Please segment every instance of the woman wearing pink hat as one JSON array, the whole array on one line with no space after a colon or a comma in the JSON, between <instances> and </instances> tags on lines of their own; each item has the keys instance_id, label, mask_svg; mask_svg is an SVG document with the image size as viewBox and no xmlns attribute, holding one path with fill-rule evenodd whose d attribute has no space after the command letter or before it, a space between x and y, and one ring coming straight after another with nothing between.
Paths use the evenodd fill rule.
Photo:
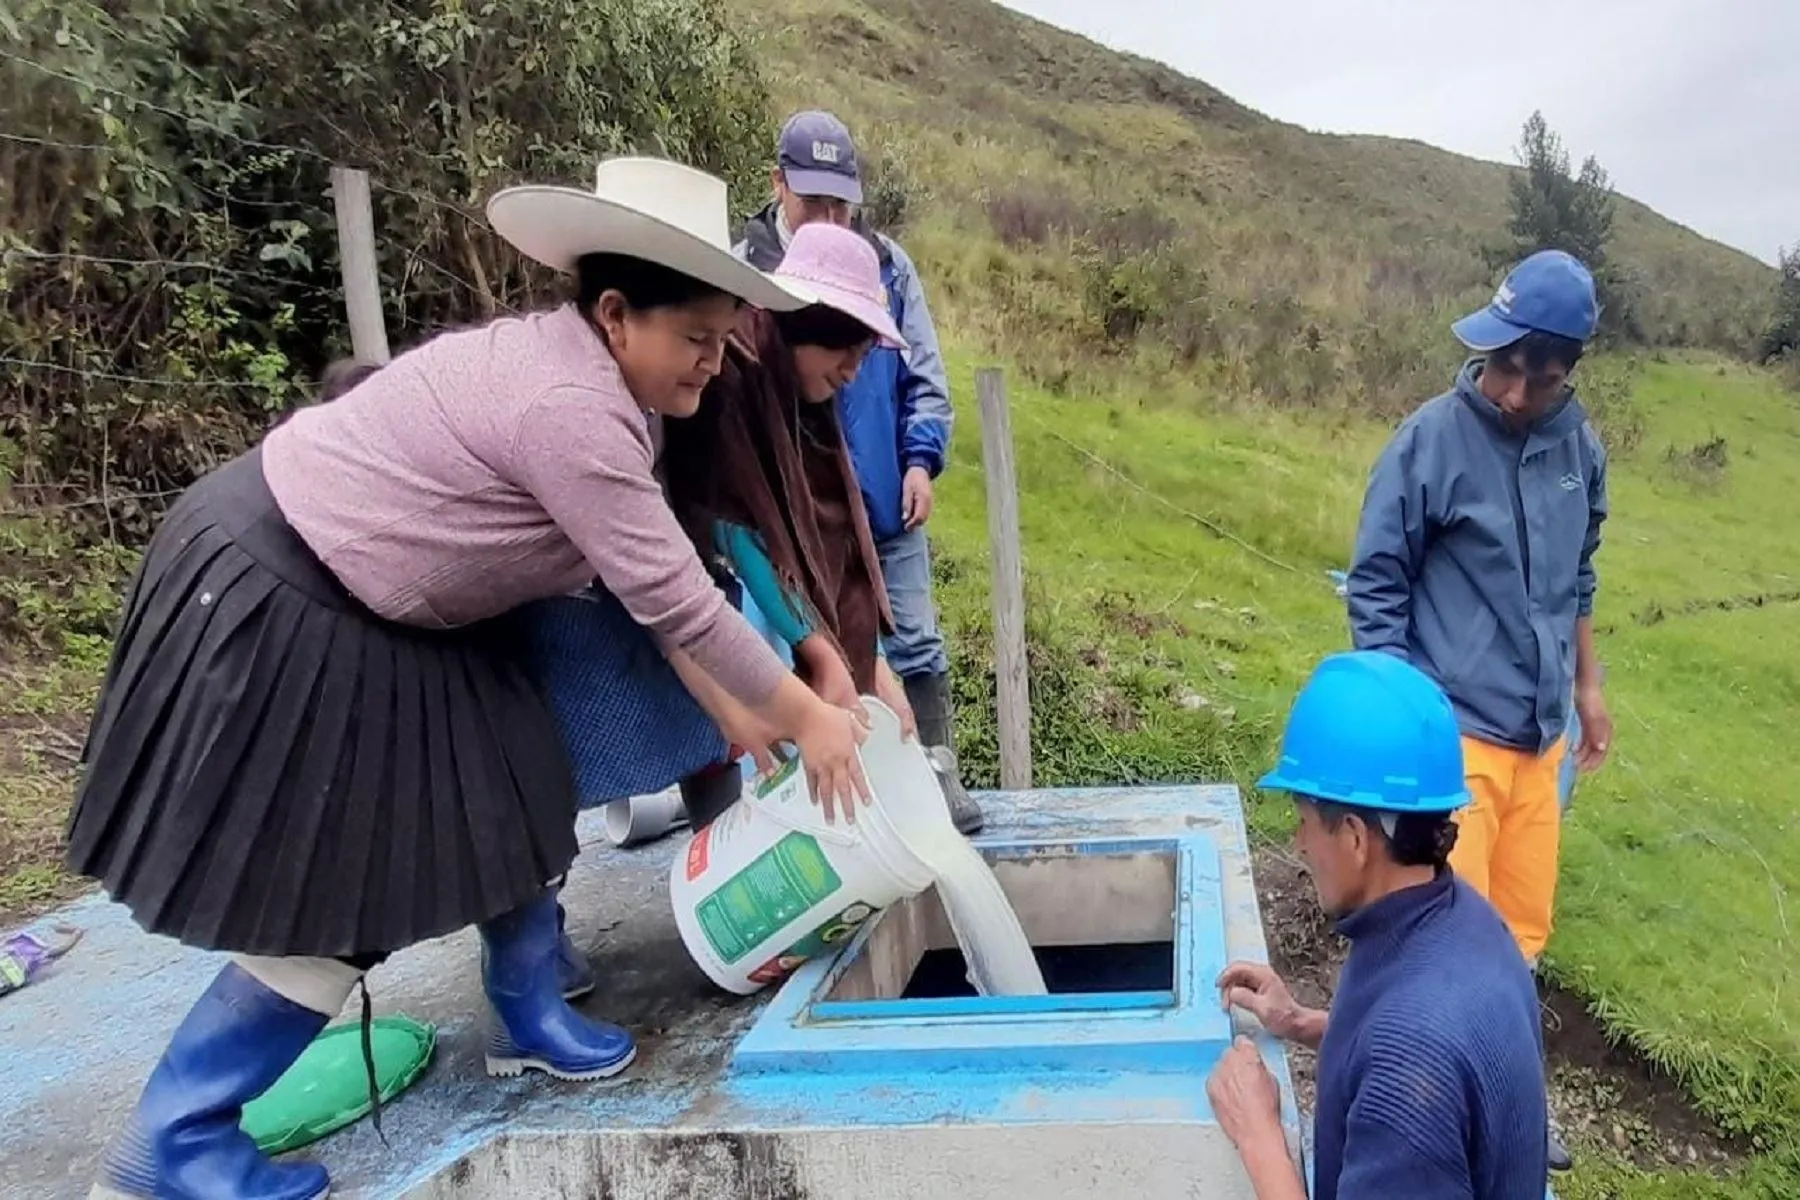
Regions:
<instances>
[{"instance_id":1,"label":"woman wearing pink hat","mask_svg":"<svg viewBox=\"0 0 1800 1200\"><path fill-rule=\"evenodd\" d=\"M913 726L903 687L880 655L881 635L893 626L877 553L833 401L874 345L904 346L888 308L875 253L863 237L836 226L816 222L798 229L774 278L812 292L819 302L789 313L746 310L694 418L668 427L662 467L672 506L702 553L723 560L792 651L800 677L833 703L849 705L865 694L877 695ZM697 825L718 813L691 813Z\"/></svg>"}]
</instances>

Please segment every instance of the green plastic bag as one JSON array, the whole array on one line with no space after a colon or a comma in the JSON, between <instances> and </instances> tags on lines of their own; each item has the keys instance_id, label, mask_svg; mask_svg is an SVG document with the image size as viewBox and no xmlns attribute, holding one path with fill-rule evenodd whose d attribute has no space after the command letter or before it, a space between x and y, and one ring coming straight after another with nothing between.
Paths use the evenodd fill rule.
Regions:
<instances>
[{"instance_id":1,"label":"green plastic bag","mask_svg":"<svg viewBox=\"0 0 1800 1200\"><path fill-rule=\"evenodd\" d=\"M366 1116L371 1110L368 1077L363 1055L360 1021L349 1021L326 1028L269 1090L245 1106L240 1125L264 1153L274 1155L305 1146ZM419 1079L435 1050L436 1026L393 1014L372 1020L370 1034L378 1092L384 1105Z\"/></svg>"}]
</instances>

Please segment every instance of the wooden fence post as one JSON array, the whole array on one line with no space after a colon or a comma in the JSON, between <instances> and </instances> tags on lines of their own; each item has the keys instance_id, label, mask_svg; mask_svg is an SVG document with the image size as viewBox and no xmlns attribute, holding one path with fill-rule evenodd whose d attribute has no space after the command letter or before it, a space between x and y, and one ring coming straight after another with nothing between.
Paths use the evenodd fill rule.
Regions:
<instances>
[{"instance_id":1,"label":"wooden fence post","mask_svg":"<svg viewBox=\"0 0 1800 1200\"><path fill-rule=\"evenodd\" d=\"M991 547L996 648L997 708L1000 784L1006 790L1026 790L1032 786L1030 701L1026 649L1022 561L1014 450L1003 373L995 367L978 370L976 380L986 481L988 523Z\"/></svg>"},{"instance_id":2,"label":"wooden fence post","mask_svg":"<svg viewBox=\"0 0 1800 1200\"><path fill-rule=\"evenodd\" d=\"M378 261L375 244L369 175L358 168L332 167L330 174L338 231L340 260L354 356L358 361L381 365L391 359L383 317Z\"/></svg>"}]
</instances>

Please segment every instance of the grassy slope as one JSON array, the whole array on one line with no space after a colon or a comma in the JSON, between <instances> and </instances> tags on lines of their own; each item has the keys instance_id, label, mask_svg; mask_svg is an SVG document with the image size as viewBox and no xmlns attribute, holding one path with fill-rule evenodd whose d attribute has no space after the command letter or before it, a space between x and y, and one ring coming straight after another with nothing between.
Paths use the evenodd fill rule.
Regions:
<instances>
[{"instance_id":1,"label":"grassy slope","mask_svg":"<svg viewBox=\"0 0 1800 1200\"><path fill-rule=\"evenodd\" d=\"M962 657L968 761L991 772L993 738L973 706L989 688L985 538L970 372L983 354L1011 363L1031 598L1039 780L1049 782L1225 776L1248 783L1267 760L1283 707L1311 661L1344 641L1342 610L1324 574L1346 556L1364 472L1386 430L1350 415L1345 398L1400 404L1440 385L1453 358L1439 320L1490 286L1471 249L1504 223L1506 170L1400 140L1314 136L1267 120L1196 83L974 0L780 0L748 14L765 28L779 104L834 107L929 191L907 235L951 339L963 430L938 517L946 614ZM1584 784L1571 832L1555 967L1627 1038L1682 1078L1708 1113L1776 1150L1735 1183L1645 1178L1597 1164L1571 1186L1574 1195L1775 1195L1799 1186L1775 1159L1800 1142L1800 1013L1788 897L1800 877L1800 838L1788 810L1798 773L1764 749L1796 698L1800 652L1791 606L1707 609L1795 592L1783 506L1800 480L1800 408L1762 376L1706 358L1647 364L1630 389L1643 440L1616 464L1613 519L1603 560L1605 644L1620 734L1612 766ZM1068 236L999 239L994 200L1022 197L1079 230L1108 204L1151 201L1206 270L1224 334L1189 361L1148 337L1096 357ZM1657 321L1692 338L1724 334L1752 320L1770 278L1763 267L1628 202L1621 205L1617 252L1648 282ZM1311 406L1281 408L1265 377L1296 357L1293 339L1254 344L1272 292L1296 295L1336 355ZM1265 834L1285 828L1280 807L1257 807L1252 819ZM1693 450L1718 434L1726 440L1723 471ZM1367 350L1384 337L1395 343L1386 359ZM1217 522L1254 552L1202 526Z\"/></svg>"},{"instance_id":2,"label":"grassy slope","mask_svg":"<svg viewBox=\"0 0 1800 1200\"><path fill-rule=\"evenodd\" d=\"M1800 406L1757 376L1731 368L1697 371L1655 366L1637 391L1652 430L1638 461L1620 473L1608 557L1607 651L1619 734L1619 761L1584 790L1582 817L1570 832L1558 965L1583 991L1601 999L1603 1015L1654 1057L1689 1077L1701 1099L1721 1115L1764 1130L1800 1121L1800 943L1794 939L1791 895L1800 881L1800 830L1791 817L1800 771L1775 749L1800 700L1800 639L1793 634L1800 580L1792 561L1794 534L1784 518L1800 480ZM1730 458L1721 480L1693 479L1670 463L1668 447L1689 447L1722 436Z\"/></svg>"}]
</instances>

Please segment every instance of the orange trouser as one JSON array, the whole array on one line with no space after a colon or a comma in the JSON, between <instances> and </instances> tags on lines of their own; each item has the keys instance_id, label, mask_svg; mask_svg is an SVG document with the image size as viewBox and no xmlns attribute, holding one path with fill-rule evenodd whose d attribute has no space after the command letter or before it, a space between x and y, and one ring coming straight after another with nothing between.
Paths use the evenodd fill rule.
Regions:
<instances>
[{"instance_id":1,"label":"orange trouser","mask_svg":"<svg viewBox=\"0 0 1800 1200\"><path fill-rule=\"evenodd\" d=\"M1541 756L1464 737L1465 777L1473 802L1458 814L1459 834L1449 862L1455 872L1491 901L1502 916L1528 962L1535 964L1550 937L1558 866L1560 833L1559 772L1567 741L1560 740Z\"/></svg>"}]
</instances>

